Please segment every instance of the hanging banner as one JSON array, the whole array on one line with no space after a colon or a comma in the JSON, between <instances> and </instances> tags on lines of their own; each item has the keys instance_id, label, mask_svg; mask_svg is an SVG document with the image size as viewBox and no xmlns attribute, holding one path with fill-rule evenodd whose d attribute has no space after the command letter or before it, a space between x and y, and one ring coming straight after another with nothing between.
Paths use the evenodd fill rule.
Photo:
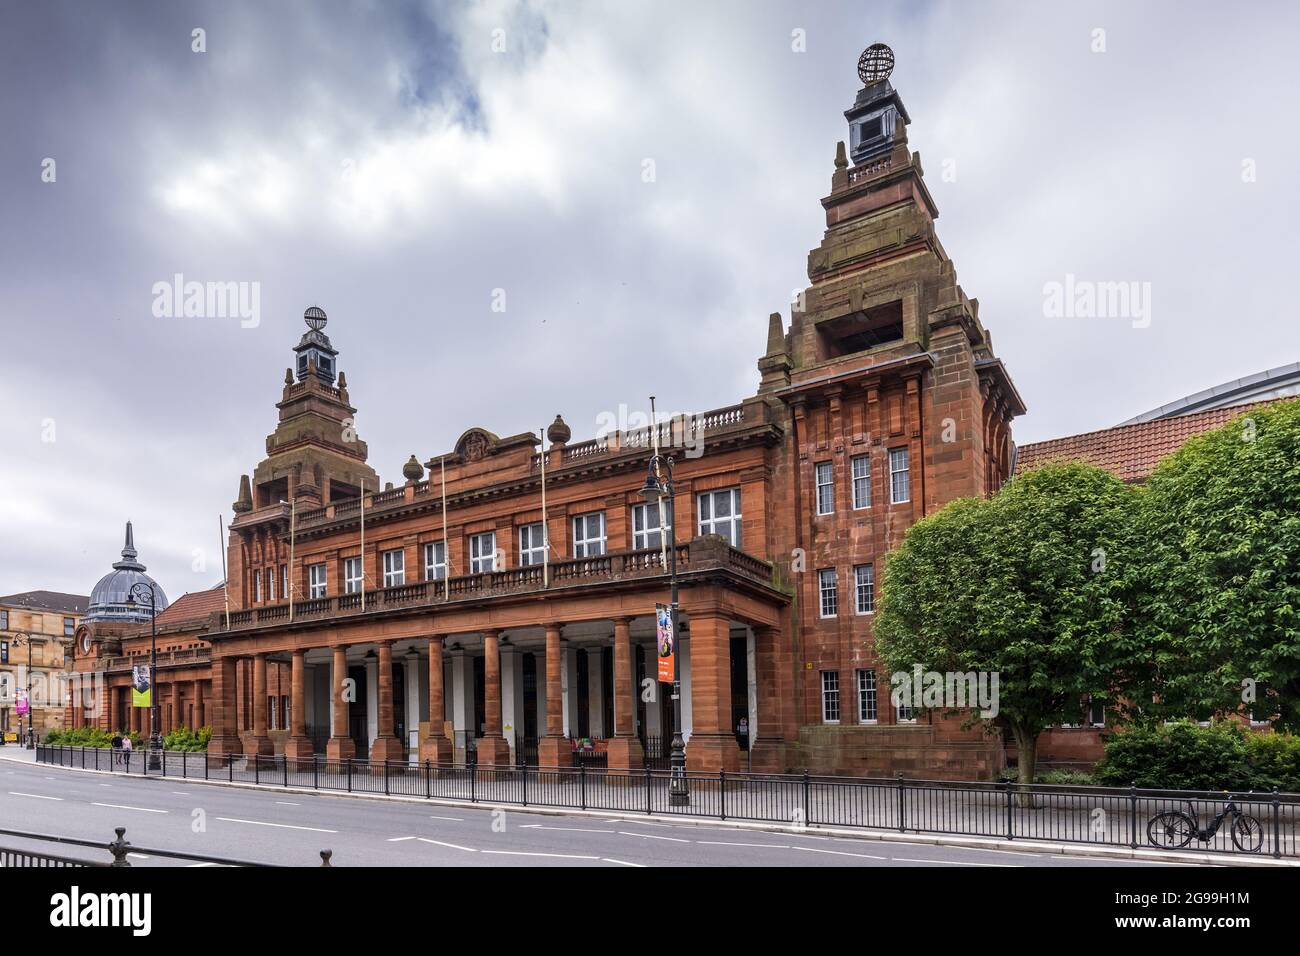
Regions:
<instances>
[{"instance_id":1,"label":"hanging banner","mask_svg":"<svg viewBox=\"0 0 1300 956\"><path fill-rule=\"evenodd\" d=\"M675 668L675 636L673 632L672 619L669 606L657 603L656 608L657 633L656 644L658 651L658 682L673 683Z\"/></svg>"},{"instance_id":2,"label":"hanging banner","mask_svg":"<svg viewBox=\"0 0 1300 956\"><path fill-rule=\"evenodd\" d=\"M25 689L18 689L16 693L16 715L20 717L30 713L30 707Z\"/></svg>"},{"instance_id":3,"label":"hanging banner","mask_svg":"<svg viewBox=\"0 0 1300 956\"><path fill-rule=\"evenodd\" d=\"M148 665L134 665L133 669L132 688L132 706L148 708L151 704L150 669Z\"/></svg>"}]
</instances>

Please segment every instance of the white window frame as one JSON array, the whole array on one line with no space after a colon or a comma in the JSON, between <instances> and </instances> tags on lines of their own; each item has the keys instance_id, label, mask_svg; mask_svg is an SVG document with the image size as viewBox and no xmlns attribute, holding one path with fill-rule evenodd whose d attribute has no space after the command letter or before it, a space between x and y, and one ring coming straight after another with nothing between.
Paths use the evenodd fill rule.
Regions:
<instances>
[{"instance_id":1,"label":"white window frame","mask_svg":"<svg viewBox=\"0 0 1300 956\"><path fill-rule=\"evenodd\" d=\"M266 587L266 592L268 601L274 601L276 597L276 575L275 566L266 569L267 578Z\"/></svg>"},{"instance_id":2,"label":"white window frame","mask_svg":"<svg viewBox=\"0 0 1300 956\"><path fill-rule=\"evenodd\" d=\"M476 534L470 536L470 574L489 573L496 570L496 547L495 530Z\"/></svg>"},{"instance_id":3,"label":"white window frame","mask_svg":"<svg viewBox=\"0 0 1300 956\"><path fill-rule=\"evenodd\" d=\"M874 567L872 562L855 566L854 571L855 597L855 609L857 615L869 615L874 614ZM864 594L866 599L864 603Z\"/></svg>"},{"instance_id":4,"label":"white window frame","mask_svg":"<svg viewBox=\"0 0 1300 956\"><path fill-rule=\"evenodd\" d=\"M364 575L363 562L360 556L343 558L344 594L361 593L362 585Z\"/></svg>"},{"instance_id":5,"label":"white window frame","mask_svg":"<svg viewBox=\"0 0 1300 956\"><path fill-rule=\"evenodd\" d=\"M604 511L594 511L577 515L572 518L573 536L573 557L578 558L598 557L605 554L607 541L605 515ZM594 538L591 534L590 519L596 518L598 525L598 533Z\"/></svg>"},{"instance_id":6,"label":"white window frame","mask_svg":"<svg viewBox=\"0 0 1300 956\"><path fill-rule=\"evenodd\" d=\"M281 591L281 597L287 600L290 596L290 580L287 565L282 564L280 567Z\"/></svg>"},{"instance_id":7,"label":"white window frame","mask_svg":"<svg viewBox=\"0 0 1300 956\"><path fill-rule=\"evenodd\" d=\"M817 462L814 466L816 511L819 516L833 514L835 510L834 489L834 470L833 461Z\"/></svg>"},{"instance_id":8,"label":"white window frame","mask_svg":"<svg viewBox=\"0 0 1300 956\"><path fill-rule=\"evenodd\" d=\"M871 461L869 453L852 457L850 465L852 506L854 510L864 510L871 508Z\"/></svg>"},{"instance_id":9,"label":"white window frame","mask_svg":"<svg viewBox=\"0 0 1300 956\"><path fill-rule=\"evenodd\" d=\"M524 566L541 565L544 561L546 550L545 530L542 521L522 525L518 527L519 549L519 565Z\"/></svg>"},{"instance_id":10,"label":"white window frame","mask_svg":"<svg viewBox=\"0 0 1300 956\"><path fill-rule=\"evenodd\" d=\"M426 542L423 547L424 565L424 580L429 581L445 580L447 574L446 549L444 541Z\"/></svg>"},{"instance_id":11,"label":"white window frame","mask_svg":"<svg viewBox=\"0 0 1300 956\"><path fill-rule=\"evenodd\" d=\"M659 519L663 519L663 532L671 540L671 526L668 517L665 499L661 498L657 501L640 503L632 506L632 545L634 550L638 550L661 547Z\"/></svg>"},{"instance_id":12,"label":"white window frame","mask_svg":"<svg viewBox=\"0 0 1300 956\"><path fill-rule=\"evenodd\" d=\"M839 724L841 712L840 702L839 671L829 670L822 670L821 675L821 692L822 724Z\"/></svg>"},{"instance_id":13,"label":"white window frame","mask_svg":"<svg viewBox=\"0 0 1300 956\"><path fill-rule=\"evenodd\" d=\"M253 597L254 603L260 603L262 600L262 572L258 570L253 573L254 596Z\"/></svg>"},{"instance_id":14,"label":"white window frame","mask_svg":"<svg viewBox=\"0 0 1300 956\"><path fill-rule=\"evenodd\" d=\"M818 569L819 615L822 619L838 617L838 574L836 568Z\"/></svg>"},{"instance_id":15,"label":"white window frame","mask_svg":"<svg viewBox=\"0 0 1300 956\"><path fill-rule=\"evenodd\" d=\"M404 557L404 549L392 549L382 552L383 584L384 588L405 585Z\"/></svg>"},{"instance_id":16,"label":"white window frame","mask_svg":"<svg viewBox=\"0 0 1300 956\"><path fill-rule=\"evenodd\" d=\"M328 596L326 563L314 563L308 566L309 588L309 599L315 599L324 598Z\"/></svg>"},{"instance_id":17,"label":"white window frame","mask_svg":"<svg viewBox=\"0 0 1300 956\"><path fill-rule=\"evenodd\" d=\"M920 710L909 704L894 705L895 721L900 724L915 724ZM891 705L892 703L892 691L891 693Z\"/></svg>"},{"instance_id":18,"label":"white window frame","mask_svg":"<svg viewBox=\"0 0 1300 956\"><path fill-rule=\"evenodd\" d=\"M719 534L728 540L732 547L740 549L742 545L741 491L738 486L699 493L697 498L698 531L699 535L712 534ZM725 495L726 499L730 514L720 517L716 515L717 504Z\"/></svg>"},{"instance_id":19,"label":"white window frame","mask_svg":"<svg viewBox=\"0 0 1300 956\"><path fill-rule=\"evenodd\" d=\"M878 723L879 698L875 670L870 668L856 670L856 681L858 696L858 723L863 724L874 724Z\"/></svg>"},{"instance_id":20,"label":"white window frame","mask_svg":"<svg viewBox=\"0 0 1300 956\"><path fill-rule=\"evenodd\" d=\"M890 489L890 504L910 503L910 449L906 446L889 449ZM903 497L900 497L900 484Z\"/></svg>"}]
</instances>

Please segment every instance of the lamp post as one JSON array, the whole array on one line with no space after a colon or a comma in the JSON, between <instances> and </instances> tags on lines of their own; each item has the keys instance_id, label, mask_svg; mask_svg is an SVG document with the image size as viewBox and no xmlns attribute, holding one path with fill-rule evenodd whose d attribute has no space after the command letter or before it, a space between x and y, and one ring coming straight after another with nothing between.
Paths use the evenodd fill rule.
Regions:
<instances>
[{"instance_id":1,"label":"lamp post","mask_svg":"<svg viewBox=\"0 0 1300 956\"><path fill-rule=\"evenodd\" d=\"M682 734L681 687L681 651L676 645L680 638L678 619L679 611L679 596L676 563L674 497L674 460L672 456L663 456L656 451L650 461L646 478L641 494L649 502L658 502L662 510L666 506L670 586L670 624L674 643L673 666L673 722L670 761L669 805L681 806L689 804L689 782L686 775L684 742ZM664 513L661 509L661 530L663 526Z\"/></svg>"},{"instance_id":2,"label":"lamp post","mask_svg":"<svg viewBox=\"0 0 1300 956\"><path fill-rule=\"evenodd\" d=\"M15 646L21 646L25 644L28 648L28 658L26 688L25 692L26 696L25 700L28 720L28 728L24 745L25 749L33 749L35 745L34 738L32 695L32 669L33 665L32 642L29 635L19 635L14 641ZM21 717L19 726L21 730Z\"/></svg>"},{"instance_id":3,"label":"lamp post","mask_svg":"<svg viewBox=\"0 0 1300 956\"><path fill-rule=\"evenodd\" d=\"M133 609L137 606L137 594L142 598L148 595L151 618L151 650L149 684L150 700L150 732L148 769L157 770L161 767L159 754L162 748L162 740L159 730L159 705L156 681L157 654L156 639L156 598L154 585L147 581L141 581L134 584L128 593L127 602L128 608Z\"/></svg>"}]
</instances>

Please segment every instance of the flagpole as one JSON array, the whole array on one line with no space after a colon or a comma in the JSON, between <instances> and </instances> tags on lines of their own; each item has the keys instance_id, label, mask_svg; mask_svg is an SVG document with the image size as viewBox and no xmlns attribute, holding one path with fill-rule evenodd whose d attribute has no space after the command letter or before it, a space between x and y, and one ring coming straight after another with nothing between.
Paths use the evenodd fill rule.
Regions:
<instances>
[{"instance_id":1,"label":"flagpole","mask_svg":"<svg viewBox=\"0 0 1300 956\"><path fill-rule=\"evenodd\" d=\"M448 536L447 511L447 501L445 471L445 455L440 460L441 488L441 498L442 520L444 536L443 542L444 546L444 598L449 600L450 560L450 544Z\"/></svg>"},{"instance_id":2,"label":"flagpole","mask_svg":"<svg viewBox=\"0 0 1300 956\"><path fill-rule=\"evenodd\" d=\"M226 547L223 517L219 514L219 524L220 552L222 560L223 574L223 594L226 631L230 629L229 594L228 574L226 566Z\"/></svg>"},{"instance_id":3,"label":"flagpole","mask_svg":"<svg viewBox=\"0 0 1300 956\"><path fill-rule=\"evenodd\" d=\"M543 534L543 588L549 587L549 527L547 517L546 490L546 463L547 453L545 443L545 428L538 432L543 436L539 458L541 470L541 503Z\"/></svg>"},{"instance_id":4,"label":"flagpole","mask_svg":"<svg viewBox=\"0 0 1300 956\"><path fill-rule=\"evenodd\" d=\"M294 567L296 524L296 496L291 499L291 533L289 563L286 570L289 578L288 585L289 607L289 619L292 623L294 616Z\"/></svg>"},{"instance_id":5,"label":"flagpole","mask_svg":"<svg viewBox=\"0 0 1300 956\"><path fill-rule=\"evenodd\" d=\"M360 559L361 565L360 588L360 611L365 612L365 555L364 551L365 501L365 490L364 477L361 481L360 516Z\"/></svg>"},{"instance_id":6,"label":"flagpole","mask_svg":"<svg viewBox=\"0 0 1300 956\"><path fill-rule=\"evenodd\" d=\"M665 515L665 510L662 500L658 503L660 537L661 541L661 567L666 566L668 561L667 542L664 523ZM650 396L651 412L651 429L653 453L655 461L659 459L659 440L654 396Z\"/></svg>"}]
</instances>

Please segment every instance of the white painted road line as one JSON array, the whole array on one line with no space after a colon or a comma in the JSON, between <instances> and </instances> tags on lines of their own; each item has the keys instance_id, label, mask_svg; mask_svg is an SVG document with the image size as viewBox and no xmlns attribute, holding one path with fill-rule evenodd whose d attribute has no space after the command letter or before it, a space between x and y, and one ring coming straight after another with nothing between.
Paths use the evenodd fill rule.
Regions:
<instances>
[{"instance_id":1,"label":"white painted road line","mask_svg":"<svg viewBox=\"0 0 1300 956\"><path fill-rule=\"evenodd\" d=\"M615 831L622 835L640 838L683 843L690 843L691 841L687 839L649 834L634 833L625 831Z\"/></svg>"},{"instance_id":2,"label":"white painted road line","mask_svg":"<svg viewBox=\"0 0 1300 956\"><path fill-rule=\"evenodd\" d=\"M34 794L22 792L8 791L9 795L32 798L37 799L57 801L61 801L64 799L58 797Z\"/></svg>"},{"instance_id":3,"label":"white painted road line","mask_svg":"<svg viewBox=\"0 0 1300 956\"><path fill-rule=\"evenodd\" d=\"M1016 864L1004 864L960 861L937 859L925 859L891 858L894 862L903 862L948 865L989 867L1014 868Z\"/></svg>"},{"instance_id":4,"label":"white painted road line","mask_svg":"<svg viewBox=\"0 0 1300 956\"><path fill-rule=\"evenodd\" d=\"M597 856L541 852L498 850L482 850L483 854L502 855L571 859L584 860L597 860L602 859Z\"/></svg>"},{"instance_id":5,"label":"white painted road line","mask_svg":"<svg viewBox=\"0 0 1300 956\"><path fill-rule=\"evenodd\" d=\"M467 847L445 842L434 840L427 838L420 837L416 838L422 842L460 850L468 852L479 852L474 848Z\"/></svg>"},{"instance_id":6,"label":"white painted road line","mask_svg":"<svg viewBox=\"0 0 1300 956\"><path fill-rule=\"evenodd\" d=\"M806 852L820 853L834 855L880 860L885 860L889 859L888 857L875 855L808 847L802 846L792 846L791 849Z\"/></svg>"},{"instance_id":7,"label":"white painted road line","mask_svg":"<svg viewBox=\"0 0 1300 956\"><path fill-rule=\"evenodd\" d=\"M286 801L275 801L276 805L296 806L300 806L300 804Z\"/></svg>"},{"instance_id":8,"label":"white painted road line","mask_svg":"<svg viewBox=\"0 0 1300 956\"><path fill-rule=\"evenodd\" d=\"M430 816L430 820L431 819L455 822L464 822L463 818L459 818L446 816Z\"/></svg>"},{"instance_id":9,"label":"white painted road line","mask_svg":"<svg viewBox=\"0 0 1300 956\"><path fill-rule=\"evenodd\" d=\"M413 836L404 836L406 837L390 838L386 841L392 843L409 841L417 838Z\"/></svg>"},{"instance_id":10,"label":"white painted road line","mask_svg":"<svg viewBox=\"0 0 1300 956\"><path fill-rule=\"evenodd\" d=\"M749 848L762 848L791 849L790 845L780 845L749 843L718 841L696 841L698 845L708 845L731 846Z\"/></svg>"},{"instance_id":11,"label":"white painted road line","mask_svg":"<svg viewBox=\"0 0 1300 956\"><path fill-rule=\"evenodd\" d=\"M601 833L612 834L618 832L612 830L604 829L569 827L555 827L538 824L520 825L521 829L526 828L565 832L574 832Z\"/></svg>"},{"instance_id":12,"label":"white painted road line","mask_svg":"<svg viewBox=\"0 0 1300 956\"><path fill-rule=\"evenodd\" d=\"M145 808L130 806L94 802L92 805L109 808L165 814L170 811L161 809Z\"/></svg>"},{"instance_id":13,"label":"white painted road line","mask_svg":"<svg viewBox=\"0 0 1300 956\"><path fill-rule=\"evenodd\" d=\"M221 821L290 829L334 834L339 832L337 830L259 821L236 818L217 817L216 819Z\"/></svg>"},{"instance_id":14,"label":"white painted road line","mask_svg":"<svg viewBox=\"0 0 1300 956\"><path fill-rule=\"evenodd\" d=\"M601 858L603 862L633 867L643 868L647 865L620 860L609 858Z\"/></svg>"},{"instance_id":15,"label":"white painted road line","mask_svg":"<svg viewBox=\"0 0 1300 956\"><path fill-rule=\"evenodd\" d=\"M188 795L188 792L182 791L171 791L172 794L177 795Z\"/></svg>"}]
</instances>

